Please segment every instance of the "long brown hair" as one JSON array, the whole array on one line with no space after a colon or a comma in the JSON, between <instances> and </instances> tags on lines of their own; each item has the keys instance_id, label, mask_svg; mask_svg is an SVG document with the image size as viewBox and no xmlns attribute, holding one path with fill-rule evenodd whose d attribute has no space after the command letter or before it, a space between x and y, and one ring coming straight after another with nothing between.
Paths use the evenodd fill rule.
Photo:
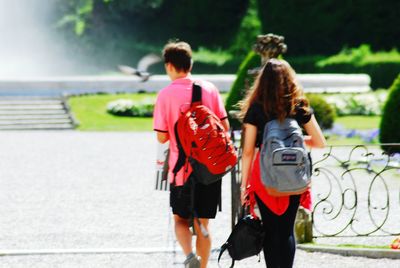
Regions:
<instances>
[{"instance_id":1,"label":"long brown hair","mask_svg":"<svg viewBox=\"0 0 400 268\"><path fill-rule=\"evenodd\" d=\"M241 108L240 116L243 118L252 104L256 102L261 104L263 106L265 114L269 119L276 118L282 122L287 117L294 116L296 112L296 108L300 108L305 110L305 112L309 112L309 106L302 89L296 80L294 71L290 65L286 61L273 58L268 61L260 71L260 72L256 79L252 88L247 94L245 98L240 104Z\"/></svg>"}]
</instances>

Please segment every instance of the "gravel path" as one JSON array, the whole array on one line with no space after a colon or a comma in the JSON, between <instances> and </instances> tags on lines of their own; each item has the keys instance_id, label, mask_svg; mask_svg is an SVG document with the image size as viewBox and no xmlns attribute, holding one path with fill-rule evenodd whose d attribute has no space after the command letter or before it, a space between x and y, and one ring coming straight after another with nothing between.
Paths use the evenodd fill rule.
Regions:
<instances>
[{"instance_id":1,"label":"gravel path","mask_svg":"<svg viewBox=\"0 0 400 268\"><path fill-rule=\"evenodd\" d=\"M183 256L172 257L172 255L148 254L102 254L100 255L68 255L46 256L5 257L0 257L0 267L9 268L25 268L29 267L40 268L133 268L139 267L154 268L182 268ZM294 268L330 268L334 267L351 268L368 268L385 267L396 268L400 267L400 261L388 259L371 259L359 257L345 257L331 254L315 253L309 253L299 250L296 253ZM265 267L264 260L259 263L257 256L234 263L236 268L258 268ZM230 267L230 261L226 258L221 261L220 266L218 266L214 255L209 264L209 268Z\"/></svg>"},{"instance_id":2,"label":"gravel path","mask_svg":"<svg viewBox=\"0 0 400 268\"><path fill-rule=\"evenodd\" d=\"M168 203L168 192L154 191L154 161L156 153L155 135L152 133L114 132L78 132L74 131L20 132L0 132L0 250L12 250L112 248L170 248L174 246ZM0 256L0 267L142 267L180 267L183 259L182 254L135 254L97 254L13 256ZM331 267L334 262L335 266L350 267L400 267L399 261L344 257L330 254L308 253L298 250L295 267ZM228 177L223 184L223 210L211 224L215 247L221 245L230 233L230 187ZM255 257L237 264L237 267L263 267L263 260L259 265ZM217 267L214 255L209 267ZM224 258L223 267L227 267L228 259Z\"/></svg>"}]
</instances>

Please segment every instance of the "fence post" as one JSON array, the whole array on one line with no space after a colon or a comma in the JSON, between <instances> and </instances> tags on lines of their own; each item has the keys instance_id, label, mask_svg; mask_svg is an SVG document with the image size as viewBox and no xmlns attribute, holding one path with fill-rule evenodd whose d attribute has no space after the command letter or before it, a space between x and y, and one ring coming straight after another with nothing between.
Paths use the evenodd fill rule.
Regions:
<instances>
[{"instance_id":1,"label":"fence post","mask_svg":"<svg viewBox=\"0 0 400 268\"><path fill-rule=\"evenodd\" d=\"M308 243L312 242L313 238L313 234L312 221L311 213L302 207L299 207L296 217L295 224L295 235L297 243Z\"/></svg>"}]
</instances>

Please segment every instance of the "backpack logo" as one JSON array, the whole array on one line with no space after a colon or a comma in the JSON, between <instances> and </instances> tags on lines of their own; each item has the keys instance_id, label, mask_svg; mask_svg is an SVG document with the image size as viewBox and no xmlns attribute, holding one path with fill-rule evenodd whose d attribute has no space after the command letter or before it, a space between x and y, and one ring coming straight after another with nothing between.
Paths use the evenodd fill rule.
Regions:
<instances>
[{"instance_id":1,"label":"backpack logo","mask_svg":"<svg viewBox=\"0 0 400 268\"><path fill-rule=\"evenodd\" d=\"M277 120L268 121L265 127L260 158L261 180L267 191L270 195L277 196L285 196L304 193L311 184L311 159L306 149L303 136L302 131L296 120L291 118L286 118L282 123Z\"/></svg>"},{"instance_id":2,"label":"backpack logo","mask_svg":"<svg viewBox=\"0 0 400 268\"><path fill-rule=\"evenodd\" d=\"M282 155L282 162L288 161L286 162L292 162L297 160L297 156L296 154L284 153Z\"/></svg>"}]
</instances>

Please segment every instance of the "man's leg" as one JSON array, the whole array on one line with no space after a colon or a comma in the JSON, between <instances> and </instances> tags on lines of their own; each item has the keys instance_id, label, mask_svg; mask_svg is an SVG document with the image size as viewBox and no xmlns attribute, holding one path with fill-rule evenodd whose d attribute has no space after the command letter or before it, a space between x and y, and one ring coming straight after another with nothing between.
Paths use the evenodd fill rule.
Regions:
<instances>
[{"instance_id":1,"label":"man's leg","mask_svg":"<svg viewBox=\"0 0 400 268\"><path fill-rule=\"evenodd\" d=\"M207 231L209 234L208 224L209 226L209 219L215 218L217 210L221 195L221 179L220 181L208 185L196 184L195 193L195 207L194 207L196 214L199 218L201 224ZM196 252L201 258L201 268L207 267L208 261L210 255L211 245L211 236L205 237L204 236L201 231L197 220L194 220L194 225L197 236L196 237Z\"/></svg>"},{"instance_id":2,"label":"man's leg","mask_svg":"<svg viewBox=\"0 0 400 268\"><path fill-rule=\"evenodd\" d=\"M190 230L189 221L188 219L181 218L180 216L176 215L174 215L175 227L175 231L176 237L179 243L180 244L185 255L186 256L192 252L192 234Z\"/></svg>"},{"instance_id":3,"label":"man's leg","mask_svg":"<svg viewBox=\"0 0 400 268\"><path fill-rule=\"evenodd\" d=\"M208 227L209 219L199 218L201 219L199 219L203 227L207 230L208 234L207 238L201 233L200 227L197 221L198 220L194 220L194 225L196 233L196 254L201 257L201 268L206 268L210 254L211 246L211 238L210 233Z\"/></svg>"}]
</instances>

